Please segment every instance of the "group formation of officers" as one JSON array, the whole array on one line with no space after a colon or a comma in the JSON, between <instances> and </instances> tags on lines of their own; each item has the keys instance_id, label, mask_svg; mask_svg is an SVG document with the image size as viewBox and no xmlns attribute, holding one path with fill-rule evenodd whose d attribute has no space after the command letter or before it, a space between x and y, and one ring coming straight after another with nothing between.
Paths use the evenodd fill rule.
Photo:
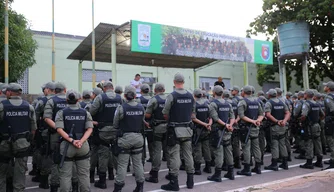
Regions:
<instances>
[{"instance_id":1,"label":"group formation of officers","mask_svg":"<svg viewBox=\"0 0 334 192\"><path fill-rule=\"evenodd\" d=\"M263 169L277 171L281 168L287 170L289 161L291 161L291 142L294 141L300 154L297 158L306 159L306 163L300 168L313 169L317 167L323 167L322 156L328 146L331 153L328 169L334 168L334 82L324 83L326 95L310 90L293 95L289 92L284 99L280 88L270 89L265 95L262 91L255 97L255 88L247 85L241 89L235 85L230 92L218 85L213 88L213 98L207 98L200 88L191 93L184 89L184 76L178 72L174 77L175 90L166 97L164 84L160 83L155 85L153 98L149 96L150 88L145 84L141 86L141 96L136 99L136 88L127 85L123 92L122 88L107 81L90 91L84 91L82 95L73 90L66 91L66 86L62 83L48 83L43 86L44 95L35 100L31 105L20 97L22 90L19 84L0 84L0 191L23 191L25 187L25 175L30 148L33 148L33 168L29 173L33 182L39 182L39 188L65 192L72 191L90 192L90 182L97 188L107 189L106 179L114 180L114 192L120 192L124 186L125 177L132 162L137 185L133 192L143 192L144 181L158 183L158 175L162 160L166 159L169 172L165 177L170 182L160 187L164 190L179 191L178 170L185 170L187 174L186 187L191 190L194 186L194 175L202 175L201 165L204 158L205 163L204 172L212 173L211 166L215 167L213 175L207 177L209 181L221 182L221 172L226 170L225 178L235 180L234 169L242 169L236 174L250 176L254 173L260 174L263 163L263 156L266 150L272 152L272 162ZM152 164L149 174L145 179L143 166L146 159L146 139L148 143L148 153ZM94 177L96 170L100 179L96 182ZM312 163L316 155L317 161Z\"/></svg>"}]
</instances>

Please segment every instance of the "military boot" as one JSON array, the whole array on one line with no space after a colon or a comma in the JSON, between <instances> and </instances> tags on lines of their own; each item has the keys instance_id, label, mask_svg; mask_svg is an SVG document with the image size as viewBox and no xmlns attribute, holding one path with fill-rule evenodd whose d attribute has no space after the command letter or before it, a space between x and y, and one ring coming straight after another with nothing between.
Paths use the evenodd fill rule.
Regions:
<instances>
[{"instance_id":1,"label":"military boot","mask_svg":"<svg viewBox=\"0 0 334 192\"><path fill-rule=\"evenodd\" d=\"M324 161L324 164L328 164L329 165L330 164L330 160L326 160L328 161Z\"/></svg>"},{"instance_id":2,"label":"military boot","mask_svg":"<svg viewBox=\"0 0 334 192\"><path fill-rule=\"evenodd\" d=\"M107 188L106 181L106 173L100 173L99 176L99 181L95 182L94 186L101 189L105 189Z\"/></svg>"},{"instance_id":3,"label":"military boot","mask_svg":"<svg viewBox=\"0 0 334 192\"><path fill-rule=\"evenodd\" d=\"M115 181L114 185L114 189L113 192L121 192L122 188L123 188L124 184L117 184Z\"/></svg>"},{"instance_id":4,"label":"military boot","mask_svg":"<svg viewBox=\"0 0 334 192\"><path fill-rule=\"evenodd\" d=\"M334 160L329 160L329 166L321 170L325 170L334 168Z\"/></svg>"},{"instance_id":5,"label":"military boot","mask_svg":"<svg viewBox=\"0 0 334 192\"><path fill-rule=\"evenodd\" d=\"M155 183L158 183L158 171L150 171L150 175L147 179L146 177L145 180L147 182Z\"/></svg>"},{"instance_id":6,"label":"military boot","mask_svg":"<svg viewBox=\"0 0 334 192\"><path fill-rule=\"evenodd\" d=\"M228 166L228 172L223 176L226 178L231 179L229 180L234 180L235 179L234 172L234 166L232 165L230 166Z\"/></svg>"},{"instance_id":7,"label":"military boot","mask_svg":"<svg viewBox=\"0 0 334 192\"><path fill-rule=\"evenodd\" d=\"M322 161L323 157L321 156L317 156L317 160L313 165L316 167L323 168L323 165Z\"/></svg>"},{"instance_id":8,"label":"military boot","mask_svg":"<svg viewBox=\"0 0 334 192\"><path fill-rule=\"evenodd\" d=\"M260 165L264 165L263 161L264 157L263 153L261 156L261 160Z\"/></svg>"},{"instance_id":9,"label":"military boot","mask_svg":"<svg viewBox=\"0 0 334 192\"><path fill-rule=\"evenodd\" d=\"M279 164L279 168L281 168L285 170L288 170L289 169L288 164L288 158L283 158L283 162L280 166Z\"/></svg>"},{"instance_id":10,"label":"military boot","mask_svg":"<svg viewBox=\"0 0 334 192\"><path fill-rule=\"evenodd\" d=\"M287 161L291 162L292 161L291 156L291 152L288 153Z\"/></svg>"},{"instance_id":11,"label":"military boot","mask_svg":"<svg viewBox=\"0 0 334 192\"><path fill-rule=\"evenodd\" d=\"M212 176L208 176L207 179L211 181L220 182L222 182L221 175L221 170L222 172L221 168L217 168L216 167L215 172Z\"/></svg>"},{"instance_id":12,"label":"military boot","mask_svg":"<svg viewBox=\"0 0 334 192\"><path fill-rule=\"evenodd\" d=\"M239 169L241 169L240 157L235 157L234 160L234 168Z\"/></svg>"},{"instance_id":13,"label":"military boot","mask_svg":"<svg viewBox=\"0 0 334 192\"><path fill-rule=\"evenodd\" d=\"M13 192L14 191L13 186L13 178L11 177L7 178L6 179L6 192Z\"/></svg>"},{"instance_id":14,"label":"military boot","mask_svg":"<svg viewBox=\"0 0 334 192\"><path fill-rule=\"evenodd\" d=\"M227 171L228 170L226 162L224 161L223 165L222 166L222 171Z\"/></svg>"},{"instance_id":15,"label":"military boot","mask_svg":"<svg viewBox=\"0 0 334 192\"><path fill-rule=\"evenodd\" d=\"M38 170L37 169L37 165L35 164L33 164L33 168L29 173L29 175L34 176L37 174Z\"/></svg>"},{"instance_id":16,"label":"military boot","mask_svg":"<svg viewBox=\"0 0 334 192\"><path fill-rule=\"evenodd\" d=\"M322 147L323 155L327 155L326 146L324 144Z\"/></svg>"},{"instance_id":17,"label":"military boot","mask_svg":"<svg viewBox=\"0 0 334 192\"><path fill-rule=\"evenodd\" d=\"M212 167L215 167L215 162L213 158L210 163L211 168Z\"/></svg>"},{"instance_id":18,"label":"military boot","mask_svg":"<svg viewBox=\"0 0 334 192\"><path fill-rule=\"evenodd\" d=\"M264 168L265 170L269 170L278 171L277 159L273 159L272 158L271 163L269 166L265 166Z\"/></svg>"},{"instance_id":19,"label":"military boot","mask_svg":"<svg viewBox=\"0 0 334 192\"><path fill-rule=\"evenodd\" d=\"M161 186L161 189L168 191L179 191L178 177L176 176L170 175L170 182L168 184L164 185Z\"/></svg>"},{"instance_id":20,"label":"military boot","mask_svg":"<svg viewBox=\"0 0 334 192\"><path fill-rule=\"evenodd\" d=\"M314 169L313 162L312 164L312 159L307 159L307 161L304 165L300 165L300 168L309 169Z\"/></svg>"},{"instance_id":21,"label":"military boot","mask_svg":"<svg viewBox=\"0 0 334 192\"><path fill-rule=\"evenodd\" d=\"M296 159L306 159L305 155L305 151L301 151L299 155L294 158Z\"/></svg>"},{"instance_id":22,"label":"military boot","mask_svg":"<svg viewBox=\"0 0 334 192\"><path fill-rule=\"evenodd\" d=\"M72 192L78 192L79 191L78 188L78 182L72 182Z\"/></svg>"},{"instance_id":23,"label":"military boot","mask_svg":"<svg viewBox=\"0 0 334 192\"><path fill-rule=\"evenodd\" d=\"M205 169L204 167L203 172L208 173L212 173L211 168L211 162L207 161L206 163L205 161Z\"/></svg>"},{"instance_id":24,"label":"military boot","mask_svg":"<svg viewBox=\"0 0 334 192\"><path fill-rule=\"evenodd\" d=\"M261 162L255 162L255 167L250 171L256 173L257 174L261 174Z\"/></svg>"},{"instance_id":25,"label":"military boot","mask_svg":"<svg viewBox=\"0 0 334 192\"><path fill-rule=\"evenodd\" d=\"M194 186L194 182L193 177L194 179L194 174L192 173L187 173L187 179L186 184L188 189L192 189Z\"/></svg>"},{"instance_id":26,"label":"military boot","mask_svg":"<svg viewBox=\"0 0 334 192\"><path fill-rule=\"evenodd\" d=\"M36 174L33 178L32 176L32 180L31 178L32 182L40 182L40 176L41 178L40 171L37 170Z\"/></svg>"},{"instance_id":27,"label":"military boot","mask_svg":"<svg viewBox=\"0 0 334 192\"><path fill-rule=\"evenodd\" d=\"M185 170L185 160L183 158L181 161L181 165L179 169L180 170Z\"/></svg>"},{"instance_id":28,"label":"military boot","mask_svg":"<svg viewBox=\"0 0 334 192\"><path fill-rule=\"evenodd\" d=\"M114 180L114 177L113 168L108 168L108 179L110 180Z\"/></svg>"},{"instance_id":29,"label":"military boot","mask_svg":"<svg viewBox=\"0 0 334 192\"><path fill-rule=\"evenodd\" d=\"M132 191L135 192L143 192L143 187L144 183L142 182L135 182L137 183L136 188Z\"/></svg>"},{"instance_id":30,"label":"military boot","mask_svg":"<svg viewBox=\"0 0 334 192\"><path fill-rule=\"evenodd\" d=\"M194 167L195 169L195 173L193 174L197 175L201 175L202 174L201 169L201 163L195 163Z\"/></svg>"},{"instance_id":31,"label":"military boot","mask_svg":"<svg viewBox=\"0 0 334 192\"><path fill-rule=\"evenodd\" d=\"M250 164L244 164L244 169L240 171L237 172L237 175L240 175L251 176L250 168Z\"/></svg>"},{"instance_id":32,"label":"military boot","mask_svg":"<svg viewBox=\"0 0 334 192\"><path fill-rule=\"evenodd\" d=\"M95 170L91 171L90 172L90 183L94 183L95 181Z\"/></svg>"},{"instance_id":33,"label":"military boot","mask_svg":"<svg viewBox=\"0 0 334 192\"><path fill-rule=\"evenodd\" d=\"M59 185L50 185L50 192L58 192Z\"/></svg>"},{"instance_id":34,"label":"military boot","mask_svg":"<svg viewBox=\"0 0 334 192\"><path fill-rule=\"evenodd\" d=\"M49 189L48 176L49 175L41 175L40 180L39 188L44 189Z\"/></svg>"}]
</instances>

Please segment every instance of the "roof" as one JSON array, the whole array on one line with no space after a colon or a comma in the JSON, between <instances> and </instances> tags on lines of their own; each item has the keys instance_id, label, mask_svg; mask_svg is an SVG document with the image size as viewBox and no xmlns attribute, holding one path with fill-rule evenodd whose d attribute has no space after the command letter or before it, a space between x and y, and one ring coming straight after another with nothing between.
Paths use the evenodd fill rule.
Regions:
<instances>
[{"instance_id":1,"label":"roof","mask_svg":"<svg viewBox=\"0 0 334 192\"><path fill-rule=\"evenodd\" d=\"M55 34L56 37L65 38L73 39L82 40L86 38L83 36L72 35L59 33L55 33ZM31 31L34 35L47 36L52 36L52 32L41 31L31 30Z\"/></svg>"},{"instance_id":2,"label":"roof","mask_svg":"<svg viewBox=\"0 0 334 192\"><path fill-rule=\"evenodd\" d=\"M214 59L180 56L157 54L147 53L131 52L130 47L130 42L128 45L126 41L130 41L131 33L130 26L130 22L127 22L121 25L115 25L111 24L101 23L95 28L95 61L100 62L104 62L111 63L111 36L113 29L116 31L117 46L116 51L116 63L121 64L128 64L150 66L154 66L174 68L198 68L208 64L215 61ZM90 33L79 45L67 58L72 60L91 61L92 57L91 50L92 52L92 33Z\"/></svg>"}]
</instances>

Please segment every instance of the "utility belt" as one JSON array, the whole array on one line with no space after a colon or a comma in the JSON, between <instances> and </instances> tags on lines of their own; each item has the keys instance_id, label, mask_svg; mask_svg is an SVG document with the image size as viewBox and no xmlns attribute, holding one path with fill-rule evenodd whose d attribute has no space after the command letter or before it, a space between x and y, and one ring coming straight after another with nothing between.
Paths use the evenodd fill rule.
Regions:
<instances>
[{"instance_id":1,"label":"utility belt","mask_svg":"<svg viewBox=\"0 0 334 192\"><path fill-rule=\"evenodd\" d=\"M194 128L194 124L191 122L177 123L172 122L168 123L168 128L172 128L183 127L187 128L189 127L193 129Z\"/></svg>"},{"instance_id":2,"label":"utility belt","mask_svg":"<svg viewBox=\"0 0 334 192\"><path fill-rule=\"evenodd\" d=\"M7 140L11 142L15 142L17 140L22 138L26 138L29 143L32 139L32 134L29 132L24 132L26 133L13 134L12 133L10 137L8 134L3 135L5 134L0 134L0 142L4 140Z\"/></svg>"},{"instance_id":3,"label":"utility belt","mask_svg":"<svg viewBox=\"0 0 334 192\"><path fill-rule=\"evenodd\" d=\"M78 156L72 157L73 158L67 157L65 155L64 161L68 161L66 162L71 161L79 161L87 159L90 157L90 153L89 151L86 155L82 156ZM60 160L62 157L62 155L60 155Z\"/></svg>"},{"instance_id":4,"label":"utility belt","mask_svg":"<svg viewBox=\"0 0 334 192\"><path fill-rule=\"evenodd\" d=\"M106 126L113 126L113 122L98 122L97 128L100 129L101 129Z\"/></svg>"},{"instance_id":5,"label":"utility belt","mask_svg":"<svg viewBox=\"0 0 334 192\"><path fill-rule=\"evenodd\" d=\"M166 124L168 122L165 120L155 120L151 121L151 126L155 126L154 127L158 126L162 124Z\"/></svg>"},{"instance_id":6,"label":"utility belt","mask_svg":"<svg viewBox=\"0 0 334 192\"><path fill-rule=\"evenodd\" d=\"M115 142L111 147L111 150L113 154L113 155L117 157L120 154L129 154L134 155L139 154L143 152L143 147L145 146L137 147L135 149L135 147L128 149L122 148L118 146L117 142L116 140L116 144Z\"/></svg>"}]
</instances>

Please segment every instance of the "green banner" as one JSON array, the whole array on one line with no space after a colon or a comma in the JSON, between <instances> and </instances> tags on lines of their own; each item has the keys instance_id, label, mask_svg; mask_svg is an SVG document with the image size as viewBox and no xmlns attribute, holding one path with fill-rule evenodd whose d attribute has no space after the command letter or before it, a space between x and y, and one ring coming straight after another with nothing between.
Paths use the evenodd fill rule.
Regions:
<instances>
[{"instance_id":1,"label":"green banner","mask_svg":"<svg viewBox=\"0 0 334 192\"><path fill-rule=\"evenodd\" d=\"M131 51L136 52L140 52L160 54L183 56L205 58L242 62L246 62L260 64L273 64L273 46L272 42L266 41L255 40L248 38L242 38L195 30L157 24L132 20L131 23Z\"/></svg>"}]
</instances>

